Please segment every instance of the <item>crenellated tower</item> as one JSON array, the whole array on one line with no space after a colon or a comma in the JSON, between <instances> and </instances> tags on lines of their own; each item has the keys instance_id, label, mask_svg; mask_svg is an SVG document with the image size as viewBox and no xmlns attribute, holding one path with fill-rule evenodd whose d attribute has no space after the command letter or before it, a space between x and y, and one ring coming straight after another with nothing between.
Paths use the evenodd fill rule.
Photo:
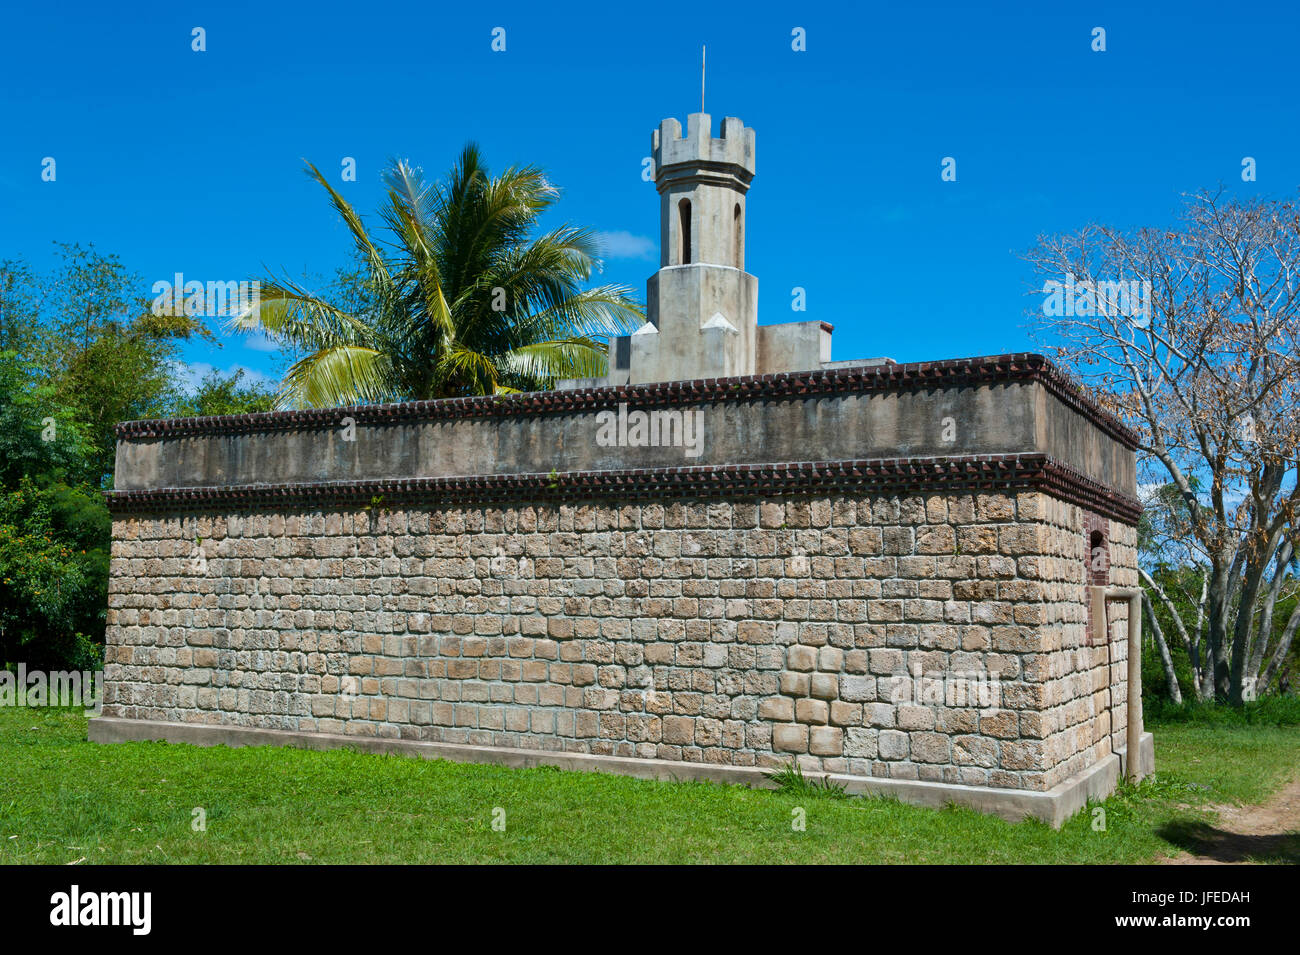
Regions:
<instances>
[{"instance_id":1,"label":"crenellated tower","mask_svg":"<svg viewBox=\"0 0 1300 955\"><path fill-rule=\"evenodd\" d=\"M629 382L732 376L753 373L756 357L758 279L744 270L745 202L755 171L755 133L732 116L723 120L721 137L712 137L710 115L698 113L689 115L685 137L676 118L665 119L652 134L652 153L660 202L661 269L647 281L647 327L631 341Z\"/></svg>"},{"instance_id":2,"label":"crenellated tower","mask_svg":"<svg viewBox=\"0 0 1300 955\"><path fill-rule=\"evenodd\" d=\"M711 265L744 271L745 198L755 173L755 131L745 128L741 120L730 116L723 121L720 138L710 136L711 116L699 113L690 115L685 138L675 118L664 119L652 135L652 154L661 215L661 268L682 265Z\"/></svg>"},{"instance_id":3,"label":"crenellated tower","mask_svg":"<svg viewBox=\"0 0 1300 955\"><path fill-rule=\"evenodd\" d=\"M758 279L745 270L747 195L756 171L755 131L733 116L723 119L719 137L712 136L711 115L699 112L688 116L685 136L677 119L664 119L652 134L652 154L660 208L660 269L647 280L647 323L633 335L613 338L609 344L609 372L606 378L560 382L562 388L724 377L815 369L831 366L831 325L817 320L758 326Z\"/></svg>"}]
</instances>

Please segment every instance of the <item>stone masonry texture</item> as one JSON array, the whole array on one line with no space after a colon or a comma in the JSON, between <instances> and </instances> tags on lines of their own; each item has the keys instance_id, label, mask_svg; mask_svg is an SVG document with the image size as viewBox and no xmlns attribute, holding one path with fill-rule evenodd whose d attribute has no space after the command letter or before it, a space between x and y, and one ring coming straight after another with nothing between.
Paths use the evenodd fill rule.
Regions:
<instances>
[{"instance_id":1,"label":"stone masonry texture","mask_svg":"<svg viewBox=\"0 0 1300 955\"><path fill-rule=\"evenodd\" d=\"M760 767L801 763L805 770L1044 791L1108 755L1124 736L1124 607L1110 607L1110 641L1091 639L1087 631L1088 534L1100 524L1107 533L1109 583L1136 586L1135 529L1037 491L714 501L551 503L489 507L427 505L336 510L311 507L208 515L121 514L115 519L106 652L107 715L133 719L291 730Z\"/></svg>"}]
</instances>

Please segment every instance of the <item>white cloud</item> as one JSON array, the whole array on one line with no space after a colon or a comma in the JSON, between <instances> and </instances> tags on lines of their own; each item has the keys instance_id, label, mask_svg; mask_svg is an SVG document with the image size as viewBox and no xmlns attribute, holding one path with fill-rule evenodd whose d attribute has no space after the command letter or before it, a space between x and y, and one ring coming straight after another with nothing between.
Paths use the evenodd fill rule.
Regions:
<instances>
[{"instance_id":1,"label":"white cloud","mask_svg":"<svg viewBox=\"0 0 1300 955\"><path fill-rule=\"evenodd\" d=\"M280 349L280 344L262 331L253 331L243 335L240 339L241 344L255 351L268 352L273 352Z\"/></svg>"},{"instance_id":2,"label":"white cloud","mask_svg":"<svg viewBox=\"0 0 1300 955\"><path fill-rule=\"evenodd\" d=\"M597 232L597 241L604 257L614 259L631 259L648 260L653 258L656 250L656 245L653 239L645 236L636 235L627 231Z\"/></svg>"}]
</instances>

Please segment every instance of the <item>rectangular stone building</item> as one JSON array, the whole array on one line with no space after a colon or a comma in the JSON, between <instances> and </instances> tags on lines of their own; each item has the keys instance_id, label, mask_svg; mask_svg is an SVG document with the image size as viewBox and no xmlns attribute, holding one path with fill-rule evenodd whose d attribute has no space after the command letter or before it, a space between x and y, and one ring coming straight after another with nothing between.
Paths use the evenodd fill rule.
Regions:
<instances>
[{"instance_id":1,"label":"rectangular stone building","mask_svg":"<svg viewBox=\"0 0 1300 955\"><path fill-rule=\"evenodd\" d=\"M765 772L791 764L833 775L850 789L936 805L954 801L1016 818L1031 814L1055 823L1115 785L1126 728L1124 608L1112 608L1110 623L1090 628L1089 585L1136 586L1135 436L1040 355L1021 354L928 363L830 362L826 324L756 326L757 279L743 272L743 197L753 173L753 132L729 118L719 140L697 114L686 137L668 120L654 136L664 249L663 266L651 281L649 332L611 341L611 377L545 393L119 425L103 716L91 722L90 738L330 746L762 784Z\"/></svg>"},{"instance_id":2,"label":"rectangular stone building","mask_svg":"<svg viewBox=\"0 0 1300 955\"><path fill-rule=\"evenodd\" d=\"M1100 545L1104 583L1136 585L1133 436L1087 401L1044 358L1022 355L992 358L354 408L120 425L104 716L92 723L92 737L327 743L362 740L441 744L430 753L534 762L519 751L642 760L625 770L675 776L690 765L715 778L746 780L790 760L907 798L966 801L1014 815L1029 811L1056 820L1064 791L1099 792L1113 782L1125 723L1124 639L1090 639L1086 586L1098 580L1094 552ZM621 409L695 416L701 448L598 445L601 413Z\"/></svg>"}]
</instances>

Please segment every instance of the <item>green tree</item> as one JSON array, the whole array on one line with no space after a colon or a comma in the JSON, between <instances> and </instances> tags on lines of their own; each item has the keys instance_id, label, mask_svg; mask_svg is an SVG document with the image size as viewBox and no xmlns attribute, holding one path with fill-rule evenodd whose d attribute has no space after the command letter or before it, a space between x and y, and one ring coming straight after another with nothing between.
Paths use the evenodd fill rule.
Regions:
<instances>
[{"instance_id":1,"label":"green tree","mask_svg":"<svg viewBox=\"0 0 1300 955\"><path fill-rule=\"evenodd\" d=\"M180 341L209 332L195 317L154 313L140 291L143 283L114 256L102 254L92 246L59 244L59 261L49 274L37 275L24 261L0 261L0 665L22 662L45 669L93 667L102 656L112 521L98 486L111 475L115 453L114 424L128 418L260 410L271 402L267 390L241 384L240 376L210 378L181 406L175 371Z\"/></svg>"},{"instance_id":2,"label":"green tree","mask_svg":"<svg viewBox=\"0 0 1300 955\"><path fill-rule=\"evenodd\" d=\"M20 260L0 260L0 350L11 350L26 354L31 352L36 342L37 316L36 280L29 265Z\"/></svg>"},{"instance_id":3,"label":"green tree","mask_svg":"<svg viewBox=\"0 0 1300 955\"><path fill-rule=\"evenodd\" d=\"M115 456L114 425L126 419L169 416L180 396L175 371L180 343L197 335L211 339L211 333L197 317L152 313L149 300L138 292L144 286L140 277L127 269L115 255L101 253L92 245L57 243L61 261L51 274L38 281L40 307L37 361L46 369L61 403L72 409L92 447L90 462L96 484L112 470Z\"/></svg>"},{"instance_id":4,"label":"green tree","mask_svg":"<svg viewBox=\"0 0 1300 955\"><path fill-rule=\"evenodd\" d=\"M325 190L348 229L365 266L348 301L314 295L290 281L268 278L262 282L260 305L238 316L233 324L240 330L261 330L299 352L277 397L277 405L318 407L367 402L489 394L551 387L558 378L604 375L606 369L605 338L635 329L644 317L626 287L608 285L582 290L597 265L593 232L565 225L529 238L559 194L537 167L511 168L493 178L483 164L477 148L468 144L444 183L428 186L419 170L400 160L386 170L387 201L380 214L396 251L385 255L353 208L311 163L308 172Z\"/></svg>"},{"instance_id":5,"label":"green tree","mask_svg":"<svg viewBox=\"0 0 1300 955\"><path fill-rule=\"evenodd\" d=\"M9 351L0 353L0 664L24 662L33 667L82 669L95 666L102 652L109 560L111 520L102 495L84 482L98 477L92 462L95 452L73 410L59 401L43 370Z\"/></svg>"},{"instance_id":6,"label":"green tree","mask_svg":"<svg viewBox=\"0 0 1300 955\"><path fill-rule=\"evenodd\" d=\"M55 389L42 369L21 357L16 351L0 351L0 486L13 489L23 476L43 475L50 479L64 479L74 482L97 478L91 464L93 450L73 409L58 400Z\"/></svg>"},{"instance_id":7,"label":"green tree","mask_svg":"<svg viewBox=\"0 0 1300 955\"><path fill-rule=\"evenodd\" d=\"M35 669L85 669L97 667L102 658L105 621L111 522L103 497L94 491L57 482L39 488L29 477L22 477L16 489L0 492L0 666L22 662Z\"/></svg>"},{"instance_id":8,"label":"green tree","mask_svg":"<svg viewBox=\"0 0 1300 955\"><path fill-rule=\"evenodd\" d=\"M176 409L177 417L199 417L242 414L269 411L274 407L275 396L273 391L257 383L241 384L245 372L240 368L228 377L214 369L207 374L199 384L195 394L182 397Z\"/></svg>"}]
</instances>

